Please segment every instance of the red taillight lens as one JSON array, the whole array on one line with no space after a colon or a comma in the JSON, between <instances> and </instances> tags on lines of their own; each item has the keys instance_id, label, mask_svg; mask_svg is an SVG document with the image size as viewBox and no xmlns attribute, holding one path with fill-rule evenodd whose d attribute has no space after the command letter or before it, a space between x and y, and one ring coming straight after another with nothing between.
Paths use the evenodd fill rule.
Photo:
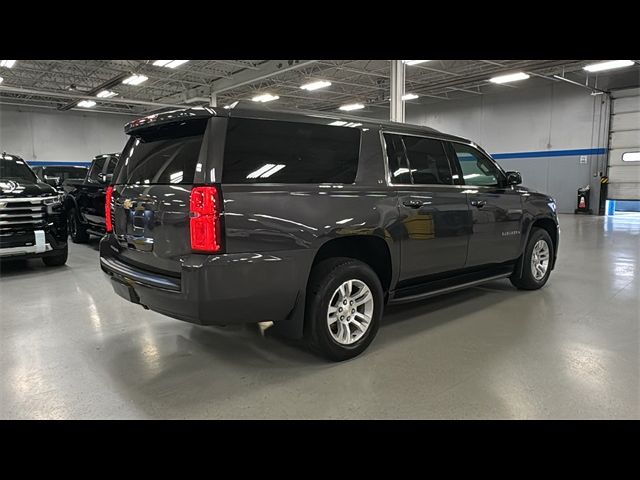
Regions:
<instances>
[{"instance_id":1,"label":"red taillight lens","mask_svg":"<svg viewBox=\"0 0 640 480\"><path fill-rule=\"evenodd\" d=\"M191 247L193 251L208 253L214 253L219 251L221 247L220 242L219 211L219 200L217 188L213 186L199 186L192 189L190 196L190 233Z\"/></svg>"},{"instance_id":2,"label":"red taillight lens","mask_svg":"<svg viewBox=\"0 0 640 480\"><path fill-rule=\"evenodd\" d=\"M105 203L105 219L106 229L107 233L112 232L112 226L111 207L113 188L112 186L108 186L106 190Z\"/></svg>"}]
</instances>

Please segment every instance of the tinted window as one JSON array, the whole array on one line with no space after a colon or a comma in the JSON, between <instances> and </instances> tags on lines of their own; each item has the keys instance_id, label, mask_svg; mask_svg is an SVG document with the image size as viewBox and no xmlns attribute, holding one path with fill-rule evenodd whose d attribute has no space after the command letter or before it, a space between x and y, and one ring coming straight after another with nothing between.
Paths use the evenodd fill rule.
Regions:
<instances>
[{"instance_id":1,"label":"tinted window","mask_svg":"<svg viewBox=\"0 0 640 480\"><path fill-rule=\"evenodd\" d=\"M384 134L392 184L453 184L453 179L451 168L445 150L443 142L433 139L409 135Z\"/></svg>"},{"instance_id":2,"label":"tinted window","mask_svg":"<svg viewBox=\"0 0 640 480\"><path fill-rule=\"evenodd\" d=\"M453 180L450 165L445 152L443 143L438 140L413 136L402 136L408 158L408 162L414 184L452 184Z\"/></svg>"},{"instance_id":3,"label":"tinted window","mask_svg":"<svg viewBox=\"0 0 640 480\"><path fill-rule=\"evenodd\" d=\"M136 133L128 142L118 163L116 183L137 184L189 184L193 183L206 125L206 120L195 120L177 125L166 125L154 128L148 128Z\"/></svg>"},{"instance_id":4,"label":"tinted window","mask_svg":"<svg viewBox=\"0 0 640 480\"><path fill-rule=\"evenodd\" d=\"M102 171L105 165L106 157L102 156L96 159L93 163L90 170L89 179L98 183L99 179L99 175Z\"/></svg>"},{"instance_id":5,"label":"tinted window","mask_svg":"<svg viewBox=\"0 0 640 480\"><path fill-rule=\"evenodd\" d=\"M5 156L0 156L0 179L5 180L21 180L31 182L33 182L37 180L36 176L23 160L19 158L7 155Z\"/></svg>"},{"instance_id":6,"label":"tinted window","mask_svg":"<svg viewBox=\"0 0 640 480\"><path fill-rule=\"evenodd\" d=\"M106 173L109 174L113 174L119 158L118 156L110 156L109 158L109 162L108 164Z\"/></svg>"},{"instance_id":7,"label":"tinted window","mask_svg":"<svg viewBox=\"0 0 640 480\"><path fill-rule=\"evenodd\" d=\"M53 166L51 167L40 167L40 169L37 173L43 178L47 179L54 178L58 178L62 181L69 179L85 179L87 169L85 167L65 166Z\"/></svg>"},{"instance_id":8,"label":"tinted window","mask_svg":"<svg viewBox=\"0 0 640 480\"><path fill-rule=\"evenodd\" d=\"M411 176L407 165L403 142L401 136L392 134L384 134L385 141L389 166L389 173L391 178L391 182L395 184L411 184L412 182Z\"/></svg>"},{"instance_id":9,"label":"tinted window","mask_svg":"<svg viewBox=\"0 0 640 480\"><path fill-rule=\"evenodd\" d=\"M498 167L488 158L472 147L463 144L453 143L453 146L462 170L463 174L464 183L468 185L483 186L498 186L502 177L502 174Z\"/></svg>"},{"instance_id":10,"label":"tinted window","mask_svg":"<svg viewBox=\"0 0 640 480\"><path fill-rule=\"evenodd\" d=\"M359 129L314 124L231 118L229 122L225 148L224 166L222 179L224 183L353 183L356 175L359 153L360 133Z\"/></svg>"}]
</instances>

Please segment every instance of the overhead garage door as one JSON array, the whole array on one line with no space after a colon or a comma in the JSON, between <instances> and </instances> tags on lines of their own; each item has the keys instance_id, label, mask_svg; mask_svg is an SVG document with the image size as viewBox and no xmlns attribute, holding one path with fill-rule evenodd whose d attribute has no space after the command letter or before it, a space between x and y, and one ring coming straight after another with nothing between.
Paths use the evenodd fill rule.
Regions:
<instances>
[{"instance_id":1,"label":"overhead garage door","mask_svg":"<svg viewBox=\"0 0 640 480\"><path fill-rule=\"evenodd\" d=\"M632 89L612 91L612 109L610 133L608 171L609 181L608 198L615 200L640 200L640 89Z\"/></svg>"}]
</instances>

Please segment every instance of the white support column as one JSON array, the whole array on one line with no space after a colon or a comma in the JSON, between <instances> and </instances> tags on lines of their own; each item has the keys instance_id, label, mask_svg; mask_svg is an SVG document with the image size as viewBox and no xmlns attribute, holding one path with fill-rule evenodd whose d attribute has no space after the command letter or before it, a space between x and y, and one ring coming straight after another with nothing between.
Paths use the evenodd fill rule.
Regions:
<instances>
[{"instance_id":1,"label":"white support column","mask_svg":"<svg viewBox=\"0 0 640 480\"><path fill-rule=\"evenodd\" d=\"M213 107L217 107L217 98L216 94L211 94L210 99L210 106Z\"/></svg>"},{"instance_id":2,"label":"white support column","mask_svg":"<svg viewBox=\"0 0 640 480\"><path fill-rule=\"evenodd\" d=\"M391 104L390 109L390 121L405 123L405 103L402 99L405 89L405 64L400 60L391 60L391 66L390 99Z\"/></svg>"}]
</instances>

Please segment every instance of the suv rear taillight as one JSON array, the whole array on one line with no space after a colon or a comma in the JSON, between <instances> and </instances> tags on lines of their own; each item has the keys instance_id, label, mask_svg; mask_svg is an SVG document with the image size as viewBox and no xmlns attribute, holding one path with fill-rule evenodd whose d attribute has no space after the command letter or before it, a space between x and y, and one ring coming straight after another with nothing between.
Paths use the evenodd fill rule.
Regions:
<instances>
[{"instance_id":1,"label":"suv rear taillight","mask_svg":"<svg viewBox=\"0 0 640 480\"><path fill-rule=\"evenodd\" d=\"M191 249L196 252L205 253L215 253L221 250L221 238L220 223L219 219L220 211L219 197L217 188L213 186L198 186L192 188L190 196L190 233Z\"/></svg>"},{"instance_id":2,"label":"suv rear taillight","mask_svg":"<svg viewBox=\"0 0 640 480\"><path fill-rule=\"evenodd\" d=\"M108 233L112 232L112 228L111 205L113 189L113 186L108 186L106 190L105 201L105 216L106 232Z\"/></svg>"}]
</instances>

